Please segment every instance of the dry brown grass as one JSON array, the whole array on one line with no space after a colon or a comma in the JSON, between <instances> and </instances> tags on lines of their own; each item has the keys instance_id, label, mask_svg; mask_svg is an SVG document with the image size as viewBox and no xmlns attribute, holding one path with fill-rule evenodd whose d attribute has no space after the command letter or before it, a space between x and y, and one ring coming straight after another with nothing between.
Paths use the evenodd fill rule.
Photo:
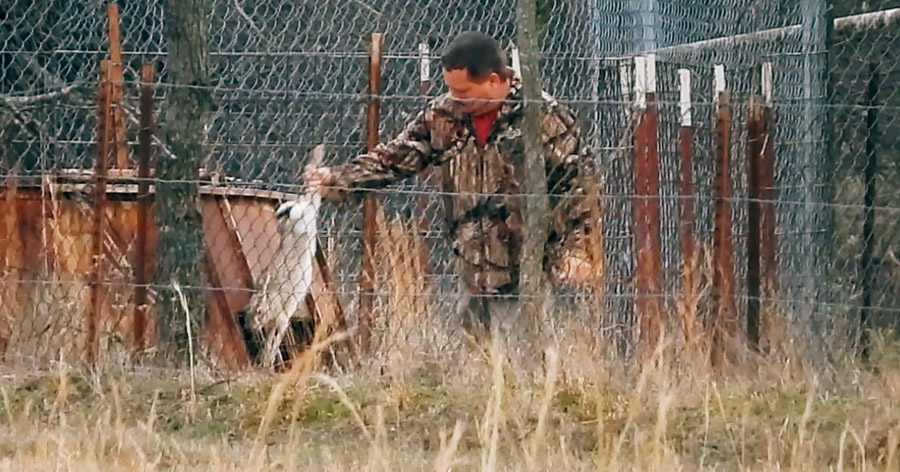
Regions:
<instances>
[{"instance_id":1,"label":"dry brown grass","mask_svg":"<svg viewBox=\"0 0 900 472\"><path fill-rule=\"evenodd\" d=\"M159 370L100 370L90 373L59 363L44 372L10 367L0 371L0 470L309 470L313 471L466 470L496 471L505 470L745 470L750 471L897 470L900 435L900 345L889 336L877 337L870 364L860 366L851 355L833 355L839 362L825 363L806 352L786 323L765 354L742 352L728 371L709 370L709 333L701 321L707 278L700 263L686 267L687 290L671 318L688 329L667 338L650 354L623 360L607 337L589 328L590 316L561 322L549 344L511 350L501 339L452 343L432 335L411 339L410 333L438 332L444 328L400 286L387 279L389 312L380 333L383 350L340 375L323 369L318 355L338 338L325 338L333 327L320 325L310 349L294 360L289 371L275 376L247 373L227 378L200 365L194 374ZM405 268L411 273L391 275L424 291L413 274L419 274L408 227L395 221L391 239L381 250L395 258L394 270Z\"/></svg>"},{"instance_id":2,"label":"dry brown grass","mask_svg":"<svg viewBox=\"0 0 900 472\"><path fill-rule=\"evenodd\" d=\"M381 211L376 217L379 237L376 248L377 265L376 290L385 294L378 314L377 325L379 344L377 356L384 366L391 380L390 388L395 405L404 402L407 395L406 380L418 366L417 355L431 338L426 328L433 326L429 321L429 304L431 292L427 279L428 272L423 255L427 250L416 223L397 216L389 218Z\"/></svg>"},{"instance_id":3,"label":"dry brown grass","mask_svg":"<svg viewBox=\"0 0 900 472\"><path fill-rule=\"evenodd\" d=\"M511 354L498 340L483 349L461 349L457 356L406 377L406 401L396 404L389 376L360 371L334 377L315 371L315 357L331 340L317 339L312 351L297 359L292 370L276 378L247 374L229 380L198 372L196 394L192 399L187 375L168 372L99 372L89 375L60 365L54 370L41 372L5 371L0 386L0 470L14 470L518 470L897 470L897 445L900 434L900 349L885 338L877 347L872 366L834 365L826 373L787 364L804 364L801 359L775 360L746 356L741 366L727 375L711 375L704 365L681 362L677 343L665 343L639 363L613 359L593 338L561 336L558 345L548 346L542 363L513 372Z\"/></svg>"}]
</instances>

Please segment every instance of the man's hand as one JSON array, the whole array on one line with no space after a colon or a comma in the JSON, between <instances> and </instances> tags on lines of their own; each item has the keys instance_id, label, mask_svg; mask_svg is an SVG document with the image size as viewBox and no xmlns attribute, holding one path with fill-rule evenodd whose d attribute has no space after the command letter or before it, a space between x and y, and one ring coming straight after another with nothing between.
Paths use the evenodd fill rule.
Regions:
<instances>
[{"instance_id":1,"label":"man's hand","mask_svg":"<svg viewBox=\"0 0 900 472\"><path fill-rule=\"evenodd\" d=\"M324 198L329 193L327 188L335 183L335 175L330 167L310 167L305 170L303 174L304 182L308 191L318 193Z\"/></svg>"}]
</instances>

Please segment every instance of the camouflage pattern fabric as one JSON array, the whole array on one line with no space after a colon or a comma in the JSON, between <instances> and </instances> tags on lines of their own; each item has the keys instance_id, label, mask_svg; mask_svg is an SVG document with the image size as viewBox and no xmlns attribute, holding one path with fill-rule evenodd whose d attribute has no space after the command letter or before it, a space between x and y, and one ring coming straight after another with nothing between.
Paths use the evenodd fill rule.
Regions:
<instances>
[{"instance_id":1,"label":"camouflage pattern fabric","mask_svg":"<svg viewBox=\"0 0 900 472\"><path fill-rule=\"evenodd\" d=\"M520 251L523 239L522 212L525 204L522 186L526 163L523 135L524 108L520 82L514 80L507 99L502 105L485 146L478 143L471 117L459 110L459 104L448 93L436 98L393 140L380 144L370 153L359 156L347 164L335 168L335 186L340 196L366 189L381 188L402 179L414 176L430 166L440 166L452 247L458 258L459 274L470 292L482 294L510 294L517 293ZM599 210L600 181L589 146L584 141L574 115L570 110L544 93L540 138L545 154L547 184L550 195L551 217L544 266L552 275L564 255L586 253L587 236L593 231L600 231Z\"/></svg>"}]
</instances>

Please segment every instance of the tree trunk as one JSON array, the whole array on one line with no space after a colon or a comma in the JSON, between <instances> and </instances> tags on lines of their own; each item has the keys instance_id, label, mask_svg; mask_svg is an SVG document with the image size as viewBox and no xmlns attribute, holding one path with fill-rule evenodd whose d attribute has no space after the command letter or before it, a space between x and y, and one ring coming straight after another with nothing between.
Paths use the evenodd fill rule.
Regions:
<instances>
[{"instance_id":1,"label":"tree trunk","mask_svg":"<svg viewBox=\"0 0 900 472\"><path fill-rule=\"evenodd\" d=\"M537 37L535 0L520 0L517 24L525 111L524 129L525 173L524 189L525 229L520 270L520 292L523 298L525 312L529 314L535 328L539 330L544 326L544 315L543 311L547 288L543 268L544 250L548 235L549 207L546 178L545 159L540 141L541 125L541 75Z\"/></svg>"},{"instance_id":2,"label":"tree trunk","mask_svg":"<svg viewBox=\"0 0 900 472\"><path fill-rule=\"evenodd\" d=\"M164 131L165 140L174 157L159 156L157 163L156 202L156 216L159 229L159 267L157 281L161 287L159 300L157 330L159 342L159 352L163 359L184 366L189 359L189 333L196 338L204 312L202 292L202 226L199 202L198 180L204 154L202 145L211 102L208 73L207 19L210 11L209 0L165 0L165 31L168 51L167 68L170 83L176 86L169 89Z\"/></svg>"}]
</instances>

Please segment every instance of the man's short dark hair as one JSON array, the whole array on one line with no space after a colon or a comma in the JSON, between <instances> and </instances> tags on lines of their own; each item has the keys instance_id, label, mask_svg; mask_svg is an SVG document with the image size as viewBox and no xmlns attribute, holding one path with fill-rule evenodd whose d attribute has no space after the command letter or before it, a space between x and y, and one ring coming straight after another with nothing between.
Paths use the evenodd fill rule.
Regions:
<instances>
[{"instance_id":1,"label":"man's short dark hair","mask_svg":"<svg viewBox=\"0 0 900 472\"><path fill-rule=\"evenodd\" d=\"M480 79L485 79L492 73L496 73L505 78L510 76L510 70L506 63L506 55L495 40L488 35L474 31L467 31L459 35L448 45L441 58L442 66L446 70L466 69L471 78Z\"/></svg>"}]
</instances>

